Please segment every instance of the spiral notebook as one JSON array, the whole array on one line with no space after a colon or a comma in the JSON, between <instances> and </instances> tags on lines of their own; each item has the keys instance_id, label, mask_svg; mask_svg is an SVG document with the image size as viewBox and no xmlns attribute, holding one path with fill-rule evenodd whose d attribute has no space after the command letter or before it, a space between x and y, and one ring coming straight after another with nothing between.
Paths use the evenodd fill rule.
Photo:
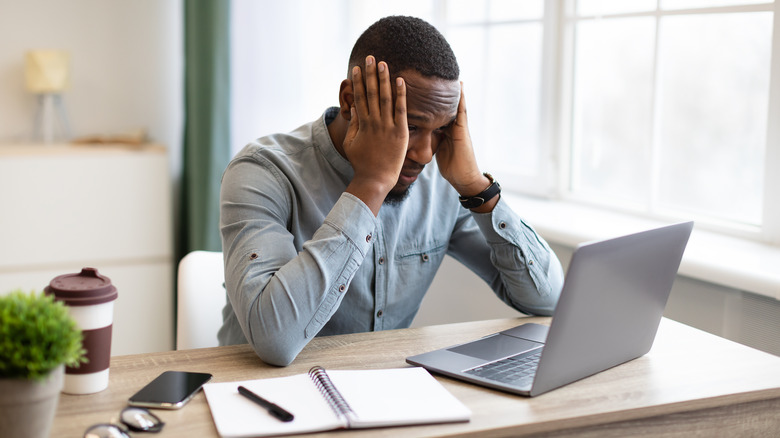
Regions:
<instances>
[{"instance_id":1,"label":"spiral notebook","mask_svg":"<svg viewBox=\"0 0 780 438\"><path fill-rule=\"evenodd\" d=\"M221 437L251 437L315 432L339 429L352 429L469 421L471 412L424 369L419 367L392 369L366 370L327 370L315 366L306 374L300 374L286 377L206 384L204 389L214 422ZM295 419L290 422L283 422L272 416L264 409L239 394L237 386L243 386L292 413Z\"/></svg>"}]
</instances>

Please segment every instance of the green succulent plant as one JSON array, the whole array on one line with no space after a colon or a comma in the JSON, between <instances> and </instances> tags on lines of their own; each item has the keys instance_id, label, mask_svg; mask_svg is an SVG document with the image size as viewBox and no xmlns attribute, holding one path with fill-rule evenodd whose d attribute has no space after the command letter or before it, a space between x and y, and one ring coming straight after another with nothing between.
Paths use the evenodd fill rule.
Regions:
<instances>
[{"instance_id":1,"label":"green succulent plant","mask_svg":"<svg viewBox=\"0 0 780 438\"><path fill-rule=\"evenodd\" d=\"M61 363L72 367L87 361L82 343L82 333L63 303L54 300L54 296L16 290L4 295L0 295L0 378L19 378L35 380L42 380Z\"/></svg>"}]
</instances>

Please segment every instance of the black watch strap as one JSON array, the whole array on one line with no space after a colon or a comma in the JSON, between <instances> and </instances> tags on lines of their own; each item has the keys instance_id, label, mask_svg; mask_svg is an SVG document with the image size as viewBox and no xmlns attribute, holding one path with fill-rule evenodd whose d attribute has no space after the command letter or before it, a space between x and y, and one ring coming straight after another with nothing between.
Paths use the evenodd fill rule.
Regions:
<instances>
[{"instance_id":1,"label":"black watch strap","mask_svg":"<svg viewBox=\"0 0 780 438\"><path fill-rule=\"evenodd\" d=\"M501 188L498 182L488 173L483 173L483 175L487 177L491 183L490 186L480 193L471 197L459 197L459 201L464 208L471 209L479 207L501 193Z\"/></svg>"}]
</instances>

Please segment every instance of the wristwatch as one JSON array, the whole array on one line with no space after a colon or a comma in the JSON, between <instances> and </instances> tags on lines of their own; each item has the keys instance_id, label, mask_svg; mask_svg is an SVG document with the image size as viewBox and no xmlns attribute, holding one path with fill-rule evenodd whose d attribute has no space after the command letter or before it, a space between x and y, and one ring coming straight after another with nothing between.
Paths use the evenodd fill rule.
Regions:
<instances>
[{"instance_id":1,"label":"wristwatch","mask_svg":"<svg viewBox=\"0 0 780 438\"><path fill-rule=\"evenodd\" d=\"M479 207L501 193L501 188L498 182L488 173L483 173L484 176L487 177L491 184L483 192L471 197L459 197L459 201L464 208L471 209Z\"/></svg>"}]
</instances>

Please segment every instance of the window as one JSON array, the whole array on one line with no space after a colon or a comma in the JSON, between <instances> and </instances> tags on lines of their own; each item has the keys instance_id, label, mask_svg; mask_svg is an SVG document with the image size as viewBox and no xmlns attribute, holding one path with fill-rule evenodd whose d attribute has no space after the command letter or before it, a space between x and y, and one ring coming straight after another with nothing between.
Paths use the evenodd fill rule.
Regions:
<instances>
[{"instance_id":1,"label":"window","mask_svg":"<svg viewBox=\"0 0 780 438\"><path fill-rule=\"evenodd\" d=\"M594 202L648 215L672 218L691 218L759 235L766 224L764 207L768 202L766 164L768 143L769 117L774 4L760 2L713 0L607 1L581 0L574 3L565 19L572 37L570 54L565 58L570 71L569 102L570 138L564 143L570 153L565 193L572 199Z\"/></svg>"}]
</instances>

